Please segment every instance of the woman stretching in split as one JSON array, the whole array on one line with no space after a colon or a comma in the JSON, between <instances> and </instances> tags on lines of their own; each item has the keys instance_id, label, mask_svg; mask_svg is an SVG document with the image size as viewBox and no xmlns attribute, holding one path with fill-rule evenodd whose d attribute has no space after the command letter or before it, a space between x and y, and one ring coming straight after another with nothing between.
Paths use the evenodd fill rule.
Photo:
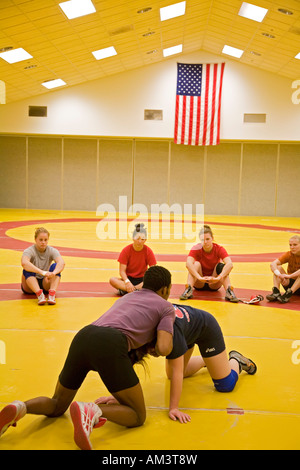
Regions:
<instances>
[{"instance_id":1,"label":"woman stretching in split","mask_svg":"<svg viewBox=\"0 0 300 470\"><path fill-rule=\"evenodd\" d=\"M93 428L103 425L106 420L128 427L140 426L145 422L146 414L143 392L128 352L156 340L155 351L157 355L165 356L171 352L173 345L172 339L175 314L173 305L167 301L171 287L171 273L161 266L153 266L145 273L143 288L117 300L111 308L96 321L80 330L72 341L68 355L57 383L53 398L39 397L26 401L15 401L3 408L0 414L0 437L10 425L14 426L26 413L54 417L64 414L71 403L70 412L74 427L74 439L80 449L91 449L90 434ZM117 399L117 404L99 406L94 403L72 402L87 374L90 370L97 371L108 390Z\"/></svg>"}]
</instances>

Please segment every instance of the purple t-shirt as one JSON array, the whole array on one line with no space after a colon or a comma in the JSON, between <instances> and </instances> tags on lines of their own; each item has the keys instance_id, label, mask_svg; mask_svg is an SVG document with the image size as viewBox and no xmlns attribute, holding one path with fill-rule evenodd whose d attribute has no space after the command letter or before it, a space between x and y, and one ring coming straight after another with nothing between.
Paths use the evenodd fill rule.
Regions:
<instances>
[{"instance_id":1,"label":"purple t-shirt","mask_svg":"<svg viewBox=\"0 0 300 470\"><path fill-rule=\"evenodd\" d=\"M173 305L151 290L143 288L143 289L128 294L116 301L112 307L92 324L97 326L110 327L120 330L126 335L128 342L128 350L135 349L151 341L155 338L157 330L163 330L173 335L173 326L175 318L175 313Z\"/></svg>"}]
</instances>

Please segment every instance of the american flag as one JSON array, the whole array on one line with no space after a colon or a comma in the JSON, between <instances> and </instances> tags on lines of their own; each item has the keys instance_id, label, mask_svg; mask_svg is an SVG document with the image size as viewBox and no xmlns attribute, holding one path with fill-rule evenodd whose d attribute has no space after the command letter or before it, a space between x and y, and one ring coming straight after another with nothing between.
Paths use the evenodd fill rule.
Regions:
<instances>
[{"instance_id":1,"label":"american flag","mask_svg":"<svg viewBox=\"0 0 300 470\"><path fill-rule=\"evenodd\" d=\"M174 142L178 144L191 145L217 145L220 141L220 117L222 86L225 63L209 64L187 64L177 63L177 83L176 100L175 119Z\"/></svg>"}]
</instances>

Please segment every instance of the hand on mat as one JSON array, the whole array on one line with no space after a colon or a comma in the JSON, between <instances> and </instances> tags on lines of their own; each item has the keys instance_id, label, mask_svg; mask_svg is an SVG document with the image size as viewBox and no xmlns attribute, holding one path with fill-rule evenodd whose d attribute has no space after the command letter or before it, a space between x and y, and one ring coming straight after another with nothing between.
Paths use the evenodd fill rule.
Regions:
<instances>
[{"instance_id":1,"label":"hand on mat","mask_svg":"<svg viewBox=\"0 0 300 470\"><path fill-rule=\"evenodd\" d=\"M100 404L119 404L119 402L112 396L106 396L102 397L99 397L99 398L95 400L95 404L99 405Z\"/></svg>"},{"instance_id":2,"label":"hand on mat","mask_svg":"<svg viewBox=\"0 0 300 470\"><path fill-rule=\"evenodd\" d=\"M191 421L191 417L187 414L182 412L178 409L173 409L169 410L169 418L175 421L178 419L180 423L186 423Z\"/></svg>"}]
</instances>

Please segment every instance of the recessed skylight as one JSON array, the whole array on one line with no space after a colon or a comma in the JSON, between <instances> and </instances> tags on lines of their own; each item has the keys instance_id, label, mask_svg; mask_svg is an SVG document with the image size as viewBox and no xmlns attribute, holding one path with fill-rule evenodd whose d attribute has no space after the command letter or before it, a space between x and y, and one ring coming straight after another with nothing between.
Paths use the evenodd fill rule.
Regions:
<instances>
[{"instance_id":1,"label":"recessed skylight","mask_svg":"<svg viewBox=\"0 0 300 470\"><path fill-rule=\"evenodd\" d=\"M117 53L114 47L112 46L110 47L109 47L92 52L92 53L96 59L96 60L100 60L106 58L116 55L117 55Z\"/></svg>"},{"instance_id":2,"label":"recessed skylight","mask_svg":"<svg viewBox=\"0 0 300 470\"><path fill-rule=\"evenodd\" d=\"M240 58L244 52L244 51L237 48L226 45L225 45L222 51L222 53L238 58Z\"/></svg>"},{"instance_id":3,"label":"recessed skylight","mask_svg":"<svg viewBox=\"0 0 300 470\"><path fill-rule=\"evenodd\" d=\"M63 80L59 79L53 79L55 80L50 80L43 83L41 84L48 89L52 89L58 87L66 85L66 84Z\"/></svg>"},{"instance_id":4,"label":"recessed skylight","mask_svg":"<svg viewBox=\"0 0 300 470\"><path fill-rule=\"evenodd\" d=\"M59 5L67 17L68 19L72 19L90 14L96 12L96 10L91 0L71 0L64 2L59 4Z\"/></svg>"},{"instance_id":5,"label":"recessed skylight","mask_svg":"<svg viewBox=\"0 0 300 470\"><path fill-rule=\"evenodd\" d=\"M179 45L167 48L163 50L163 56L166 57L172 55L177 54L182 52L182 44Z\"/></svg>"},{"instance_id":6,"label":"recessed skylight","mask_svg":"<svg viewBox=\"0 0 300 470\"><path fill-rule=\"evenodd\" d=\"M300 51L295 57L296 59L300 59Z\"/></svg>"},{"instance_id":7,"label":"recessed skylight","mask_svg":"<svg viewBox=\"0 0 300 470\"><path fill-rule=\"evenodd\" d=\"M10 64L15 63L32 58L32 56L22 48L17 48L19 49L14 49L6 52L0 53L0 57L2 58Z\"/></svg>"},{"instance_id":8,"label":"recessed skylight","mask_svg":"<svg viewBox=\"0 0 300 470\"><path fill-rule=\"evenodd\" d=\"M264 8L245 2L243 2L239 12L239 16L241 16L258 22L262 22L265 16L268 11L269 10Z\"/></svg>"},{"instance_id":9,"label":"recessed skylight","mask_svg":"<svg viewBox=\"0 0 300 470\"><path fill-rule=\"evenodd\" d=\"M176 17L181 16L185 14L186 2L187 1L183 1L172 5L161 8L160 9L160 17L161 21L163 21Z\"/></svg>"}]
</instances>

